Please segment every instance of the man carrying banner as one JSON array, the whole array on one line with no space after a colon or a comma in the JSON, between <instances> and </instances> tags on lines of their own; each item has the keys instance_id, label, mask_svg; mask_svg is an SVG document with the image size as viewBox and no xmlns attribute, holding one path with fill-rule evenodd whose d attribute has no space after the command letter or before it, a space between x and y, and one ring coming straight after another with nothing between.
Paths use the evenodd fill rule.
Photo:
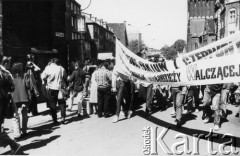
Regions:
<instances>
[{"instance_id":1,"label":"man carrying banner","mask_svg":"<svg viewBox=\"0 0 240 156\"><path fill-rule=\"evenodd\" d=\"M113 70L112 77L112 92L116 93L117 92L117 104L116 113L113 118L113 123L114 123L118 122L119 118L120 111L121 109L121 105L122 105L124 112L126 118L130 118L133 112L134 106L134 94L135 90L133 86L134 84L132 80L127 76L117 72L116 67L117 69L116 65ZM118 91L117 90L117 81L119 82L119 86ZM124 99L125 101L123 105L123 103Z\"/></svg>"}]
</instances>

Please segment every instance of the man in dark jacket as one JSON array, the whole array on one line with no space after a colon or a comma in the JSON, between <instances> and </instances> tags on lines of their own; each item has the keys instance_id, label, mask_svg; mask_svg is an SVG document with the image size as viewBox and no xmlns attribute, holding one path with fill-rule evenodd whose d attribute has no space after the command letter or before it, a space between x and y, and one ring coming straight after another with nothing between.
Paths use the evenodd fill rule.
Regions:
<instances>
[{"instance_id":1,"label":"man in dark jacket","mask_svg":"<svg viewBox=\"0 0 240 156\"><path fill-rule=\"evenodd\" d=\"M82 69L81 70L81 65L79 61L78 60L75 64L75 69L70 77L68 77L68 81L73 83L73 96L71 98L71 102L72 102L70 106L70 110L72 109L73 101L75 97L77 97L78 103L78 117L81 117L82 103L86 89L86 85L84 84L85 82L86 77L87 73Z\"/></svg>"},{"instance_id":2,"label":"man in dark jacket","mask_svg":"<svg viewBox=\"0 0 240 156\"><path fill-rule=\"evenodd\" d=\"M9 137L6 133L2 131L2 124L3 124L6 111L6 107L8 102L8 93L14 91L14 87L13 80L12 76L9 71L8 71L0 64L0 147L4 147L4 148L9 145L10 145L11 149L11 151L10 155L15 155L21 146ZM0 54L0 63L3 63L2 62L3 56L4 55Z\"/></svg>"}]
</instances>

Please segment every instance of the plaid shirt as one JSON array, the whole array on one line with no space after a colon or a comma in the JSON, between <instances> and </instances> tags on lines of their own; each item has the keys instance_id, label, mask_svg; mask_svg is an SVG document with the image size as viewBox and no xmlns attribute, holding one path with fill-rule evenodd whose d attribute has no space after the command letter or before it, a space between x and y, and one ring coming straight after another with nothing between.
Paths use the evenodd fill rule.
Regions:
<instances>
[{"instance_id":1,"label":"plaid shirt","mask_svg":"<svg viewBox=\"0 0 240 156\"><path fill-rule=\"evenodd\" d=\"M104 67L102 67L98 69L95 73L95 79L99 88L106 88L111 87L112 75L112 73Z\"/></svg>"}]
</instances>

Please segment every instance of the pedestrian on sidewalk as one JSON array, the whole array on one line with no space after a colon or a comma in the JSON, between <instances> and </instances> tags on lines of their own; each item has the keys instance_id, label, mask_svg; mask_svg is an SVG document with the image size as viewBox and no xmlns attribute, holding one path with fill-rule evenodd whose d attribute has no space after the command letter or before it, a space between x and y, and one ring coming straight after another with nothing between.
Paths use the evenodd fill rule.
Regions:
<instances>
[{"instance_id":1,"label":"pedestrian on sidewalk","mask_svg":"<svg viewBox=\"0 0 240 156\"><path fill-rule=\"evenodd\" d=\"M28 90L31 88L27 88L28 84L27 84L29 80L28 80L26 72L24 75L24 68L22 63L14 63L11 71L13 75L13 80L15 87L15 89L12 94L14 104L16 105L16 109L17 109L14 114L14 117L12 121L13 123L13 128L14 138L17 140L21 139L27 135L27 129L28 117L29 97Z\"/></svg>"},{"instance_id":2,"label":"pedestrian on sidewalk","mask_svg":"<svg viewBox=\"0 0 240 156\"><path fill-rule=\"evenodd\" d=\"M3 132L2 128L1 128L4 121L6 109L8 104L9 100L8 96L9 92L13 92L14 88L15 88L14 85L12 76L9 71L7 71L1 64L0 66L0 147L6 147L9 145L11 149L11 153L9 154L13 155L16 154L19 149L21 146L13 140L4 132ZM0 54L0 62L2 62L3 56L4 55Z\"/></svg>"},{"instance_id":3,"label":"pedestrian on sidewalk","mask_svg":"<svg viewBox=\"0 0 240 156\"><path fill-rule=\"evenodd\" d=\"M87 73L81 68L82 66L79 60L75 64L75 69L72 74L68 77L68 81L71 83L73 83L73 94L71 98L70 111L72 110L72 109L74 98L77 98L78 106L78 117L79 117L83 116L81 115L82 109L82 105L83 99L86 94L87 89L86 88L86 84L84 84L85 82Z\"/></svg>"},{"instance_id":4,"label":"pedestrian on sidewalk","mask_svg":"<svg viewBox=\"0 0 240 156\"><path fill-rule=\"evenodd\" d=\"M57 102L60 107L61 111L62 123L64 123L65 118L64 116L66 108L65 104L61 102L58 103L58 97L60 88L61 90L61 85L62 81L66 80L67 75L66 74L65 69L61 66L59 64L59 59L55 58L53 58L51 62L45 69L41 75L42 80L47 83L46 86L48 96L47 94L48 107L50 108L51 116L52 114L53 123L54 125L58 125L60 124L57 120Z\"/></svg>"},{"instance_id":5,"label":"pedestrian on sidewalk","mask_svg":"<svg viewBox=\"0 0 240 156\"><path fill-rule=\"evenodd\" d=\"M28 77L30 77L29 86L30 103L28 111L29 114L31 112L33 116L35 116L39 114L38 112L37 105L37 99L39 96L38 85L39 87L40 81L40 68L34 63L35 61L35 56L32 54L28 54L27 57L26 72Z\"/></svg>"}]
</instances>

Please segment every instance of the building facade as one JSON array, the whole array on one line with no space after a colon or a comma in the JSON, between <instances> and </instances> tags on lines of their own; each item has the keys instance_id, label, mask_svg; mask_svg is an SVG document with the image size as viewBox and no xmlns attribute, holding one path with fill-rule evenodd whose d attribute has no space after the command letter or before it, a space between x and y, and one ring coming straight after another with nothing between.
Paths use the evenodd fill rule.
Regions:
<instances>
[{"instance_id":1,"label":"building facade","mask_svg":"<svg viewBox=\"0 0 240 156\"><path fill-rule=\"evenodd\" d=\"M215 14L215 4L216 0L188 0L188 17L187 38L187 44L186 51L189 52L199 48L215 41L217 36L216 32L215 19L214 20Z\"/></svg>"},{"instance_id":2,"label":"building facade","mask_svg":"<svg viewBox=\"0 0 240 156\"><path fill-rule=\"evenodd\" d=\"M36 1L28 0L2 0L2 21L3 51L4 55L12 56L16 61L25 59L26 54L30 53L34 53L38 61L38 65L42 68L45 66L51 57L59 57L64 67L67 67L70 60L75 59L84 60L83 55L84 51L82 41L81 43L82 36L78 29L78 23L81 16L81 6L74 0L34 0Z\"/></svg>"},{"instance_id":3,"label":"building facade","mask_svg":"<svg viewBox=\"0 0 240 156\"><path fill-rule=\"evenodd\" d=\"M224 23L225 25L225 31L224 35L227 36L228 36L240 30L240 23L239 25L240 19L239 15L240 11L240 0L226 0L224 5L225 19Z\"/></svg>"},{"instance_id":4,"label":"building facade","mask_svg":"<svg viewBox=\"0 0 240 156\"><path fill-rule=\"evenodd\" d=\"M101 53L110 53L113 55L115 52L115 43L114 34L111 30L108 24L108 23L101 21L103 20L98 20L90 15L91 16L85 16L86 18L86 30L85 34L86 40L85 39L86 45L87 45L91 55L91 58L96 59L98 59L98 54Z\"/></svg>"}]
</instances>

